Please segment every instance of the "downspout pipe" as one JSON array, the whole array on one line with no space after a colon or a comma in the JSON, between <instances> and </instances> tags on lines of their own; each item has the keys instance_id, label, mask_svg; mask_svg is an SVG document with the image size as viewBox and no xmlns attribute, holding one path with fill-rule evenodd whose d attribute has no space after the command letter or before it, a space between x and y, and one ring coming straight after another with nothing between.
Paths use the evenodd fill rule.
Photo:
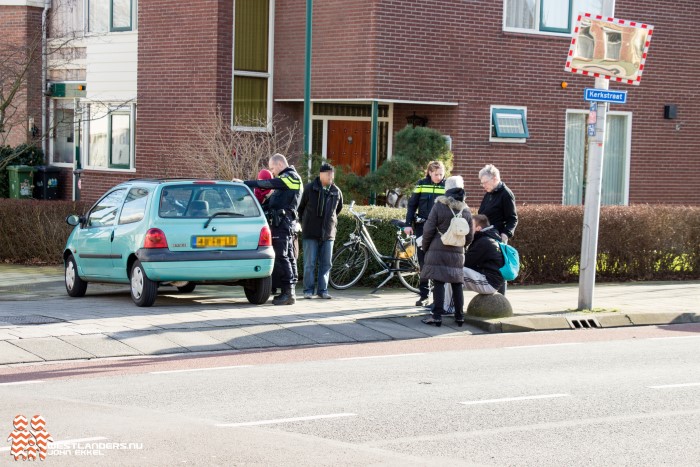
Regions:
<instances>
[{"instance_id":1,"label":"downspout pipe","mask_svg":"<svg viewBox=\"0 0 700 467\"><path fill-rule=\"evenodd\" d=\"M45 164L49 165L49 157L47 152L48 144L48 137L49 133L47 128L48 124L47 98L46 95L48 67L47 32L47 26L48 13L51 8L52 0L45 0L42 15L42 38L41 91L41 124L42 148Z\"/></svg>"}]
</instances>

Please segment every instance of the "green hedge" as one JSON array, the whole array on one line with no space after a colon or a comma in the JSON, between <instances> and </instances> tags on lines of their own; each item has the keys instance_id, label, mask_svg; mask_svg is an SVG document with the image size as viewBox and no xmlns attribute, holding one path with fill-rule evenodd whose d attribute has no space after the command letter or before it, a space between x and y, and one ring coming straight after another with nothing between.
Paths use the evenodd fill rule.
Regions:
<instances>
[{"instance_id":1,"label":"green hedge","mask_svg":"<svg viewBox=\"0 0 700 467\"><path fill-rule=\"evenodd\" d=\"M597 280L602 281L700 279L700 207L634 205L602 208L598 249ZM577 281L580 255L583 208L579 206L530 205L518 207L519 224L511 244L520 251L522 264L521 274L515 283L557 283ZM61 251L72 228L64 222L68 214L82 213L88 208L86 204L67 201L49 201L0 199L0 261L30 264L61 264ZM376 227L369 230L380 253L390 254L394 244L396 229L387 222L392 219L405 219L405 210L372 206L356 206L357 211L366 212L368 217L381 220ZM346 205L340 215L335 250L339 249L354 229L355 223ZM376 286L382 279L367 279L370 275L380 269L372 262L361 285ZM303 272L303 258L299 259L299 270Z\"/></svg>"}]
</instances>

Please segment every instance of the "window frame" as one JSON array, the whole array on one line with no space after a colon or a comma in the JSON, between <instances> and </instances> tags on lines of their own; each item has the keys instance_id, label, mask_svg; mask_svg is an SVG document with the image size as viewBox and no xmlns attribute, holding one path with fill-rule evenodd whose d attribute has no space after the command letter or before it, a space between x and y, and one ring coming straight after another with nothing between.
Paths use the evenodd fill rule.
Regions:
<instances>
[{"instance_id":1,"label":"window frame","mask_svg":"<svg viewBox=\"0 0 700 467\"><path fill-rule=\"evenodd\" d=\"M489 142L495 142L518 143L526 143L528 138L530 137L527 121L527 106L491 105L490 109L489 132ZM523 126L524 132L518 133L514 133L500 132L499 130L497 121L495 116L497 113L514 114L521 115L523 122Z\"/></svg>"},{"instance_id":2,"label":"window frame","mask_svg":"<svg viewBox=\"0 0 700 467\"><path fill-rule=\"evenodd\" d=\"M534 18L536 23L532 29L507 26L507 4L508 0L503 0L502 17L502 31L509 32L562 37L571 37L577 16L580 12L574 10L576 0L568 0L569 4L569 8L568 29L558 28L542 28L542 19L543 13L542 2L545 0L535 0L535 13ZM600 14L604 16L614 17L615 0L602 0L602 12L589 12Z\"/></svg>"},{"instance_id":3,"label":"window frame","mask_svg":"<svg viewBox=\"0 0 700 467\"><path fill-rule=\"evenodd\" d=\"M272 133L273 85L274 55L275 0L268 0L268 61L267 72L244 71L235 69L235 25L236 21L235 14L235 0L234 1L233 9L234 15L232 24L233 32L232 62L231 67L232 72L231 83L231 120L230 125L233 130L240 131L263 132ZM235 104L234 99L235 91L234 89L236 76L242 77L263 78L267 80L267 92L266 115L267 125L263 127L255 127L235 125Z\"/></svg>"},{"instance_id":4,"label":"window frame","mask_svg":"<svg viewBox=\"0 0 700 467\"><path fill-rule=\"evenodd\" d=\"M136 106L132 103L129 107L121 106L107 106L107 109L97 107L97 110L90 104L85 105L87 118L84 124L84 132L85 136L84 141L85 153L81 160L84 161L83 168L92 170L111 171L122 171L135 172L135 134ZM129 164L112 164L112 115L129 115ZM106 151L106 165L97 165L93 164L93 149L91 141L92 133L92 127L91 122L102 118L106 119L106 131L107 135L106 142L107 146Z\"/></svg>"},{"instance_id":5,"label":"window frame","mask_svg":"<svg viewBox=\"0 0 700 467\"><path fill-rule=\"evenodd\" d=\"M129 25L125 27L114 27L114 4L115 0L110 0L110 13L109 28L110 32L118 32L133 31L133 0L129 0Z\"/></svg>"},{"instance_id":6,"label":"window frame","mask_svg":"<svg viewBox=\"0 0 700 467\"><path fill-rule=\"evenodd\" d=\"M135 13L135 3L139 0L129 0L129 27L114 27L114 0L105 0L109 2L109 16L106 29L97 31L92 29L90 22L90 12L91 0L84 0L84 14L85 30L86 34L102 34L114 32L129 32L134 31L138 28L136 26L137 20Z\"/></svg>"},{"instance_id":7,"label":"window frame","mask_svg":"<svg viewBox=\"0 0 700 467\"><path fill-rule=\"evenodd\" d=\"M606 118L612 115L625 117L627 125L626 124L625 143L626 147L625 160L625 183L622 206L629 206L629 196L631 180L631 164L632 142L633 118L633 112L629 111L612 111L608 110ZM564 170L562 174L562 191L561 204L565 206L576 206L579 204L565 204L566 200L566 161L567 154L565 145L563 153L562 166ZM568 117L571 114L578 114L583 115L587 118L590 113L588 109L566 109L564 120L564 129L565 133L564 138L566 142L566 132ZM584 182L587 176L584 170L583 176Z\"/></svg>"}]
</instances>

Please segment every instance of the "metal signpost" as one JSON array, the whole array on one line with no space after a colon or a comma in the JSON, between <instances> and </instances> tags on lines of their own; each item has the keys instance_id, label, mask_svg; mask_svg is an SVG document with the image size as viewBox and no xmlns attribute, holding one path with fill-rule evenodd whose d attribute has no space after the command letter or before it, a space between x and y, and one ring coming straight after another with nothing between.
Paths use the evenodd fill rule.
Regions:
<instances>
[{"instance_id":1,"label":"metal signpost","mask_svg":"<svg viewBox=\"0 0 700 467\"><path fill-rule=\"evenodd\" d=\"M566 71L595 77L595 89L586 88L584 92L584 99L591 102L587 131L589 138L581 254L579 270L579 292L578 309L592 309L597 259L597 249L600 213L606 119L609 103L625 104L627 97L626 91L612 91L608 89L610 80L628 84L639 85L653 31L653 26L642 23L581 13L578 18L565 66Z\"/></svg>"}]
</instances>

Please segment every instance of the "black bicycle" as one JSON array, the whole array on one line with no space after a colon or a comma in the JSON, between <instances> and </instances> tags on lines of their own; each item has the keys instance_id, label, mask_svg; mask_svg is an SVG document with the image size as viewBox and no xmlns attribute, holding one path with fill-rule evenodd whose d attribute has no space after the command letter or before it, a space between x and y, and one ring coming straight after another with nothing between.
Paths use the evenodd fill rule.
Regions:
<instances>
[{"instance_id":1,"label":"black bicycle","mask_svg":"<svg viewBox=\"0 0 700 467\"><path fill-rule=\"evenodd\" d=\"M392 256L383 255L377 249L368 231L368 227L375 227L372 223L378 220L366 218L366 214L354 211L354 200L350 205L349 211L354 217L356 224L354 232L350 234L349 239L333 256L329 282L334 289L342 290L350 288L360 280L365 272L369 263L370 256L377 262L382 269L370 277L375 278L384 275L388 276L371 292L374 293L396 276L405 288L415 293L419 293L420 273L420 268L417 256L417 247L414 235L405 235L403 229L405 223L398 220L392 220L391 224L397 228L396 239Z\"/></svg>"}]
</instances>

